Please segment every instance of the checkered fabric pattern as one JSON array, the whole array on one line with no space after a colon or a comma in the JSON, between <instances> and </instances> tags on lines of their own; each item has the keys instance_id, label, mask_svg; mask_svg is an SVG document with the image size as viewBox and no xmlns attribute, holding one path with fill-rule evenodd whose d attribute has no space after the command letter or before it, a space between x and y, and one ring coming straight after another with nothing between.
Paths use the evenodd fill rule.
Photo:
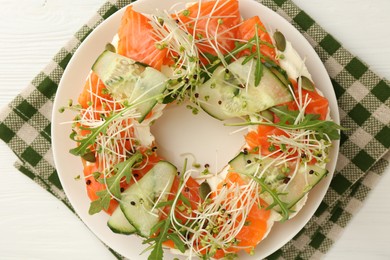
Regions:
<instances>
[{"instance_id":1,"label":"checkered fabric pattern","mask_svg":"<svg viewBox=\"0 0 390 260\"><path fill-rule=\"evenodd\" d=\"M338 101L342 126L349 129L341 133L341 144L336 171L328 191L321 205L307 225L288 243L267 259L301 259L318 258L325 254L335 242L352 217L359 209L370 190L374 187L380 176L389 163L390 131L389 125L390 119L390 82L386 79L381 78L371 71L366 64L343 48L337 40L325 31L309 16L290 0L258 0L263 4L281 15L296 27L312 45L325 65L331 78ZM77 32L67 45L62 48L47 67L32 80L31 84L10 103L0 114L0 137L13 150L20 160L15 164L18 169L62 201L73 210L63 191L54 165L51 144L50 121L53 101L61 77L70 59L80 44L100 23L118 10L132 1L112 0L103 5L92 19Z\"/></svg>"}]
</instances>

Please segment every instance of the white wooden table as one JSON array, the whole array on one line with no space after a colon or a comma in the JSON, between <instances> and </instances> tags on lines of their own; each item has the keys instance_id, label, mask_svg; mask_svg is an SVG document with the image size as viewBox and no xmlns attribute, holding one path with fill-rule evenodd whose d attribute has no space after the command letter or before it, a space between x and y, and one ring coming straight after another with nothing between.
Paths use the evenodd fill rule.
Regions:
<instances>
[{"instance_id":1,"label":"white wooden table","mask_svg":"<svg viewBox=\"0 0 390 260\"><path fill-rule=\"evenodd\" d=\"M0 259L113 259L112 255L104 248L100 242L64 205L12 167L16 157L4 144L0 142L0 174L1 178L0 199ZM16 0L0 0L0 106L4 106L27 85L32 78L44 67L59 49L82 24L86 22L93 13L105 0ZM343 43L345 47L368 63L375 72L390 79L390 15L390 1L386 0L369 1L365 0L347 0L343 1L333 0L295 0L297 4L306 11L321 25ZM331 251L326 255L327 259L390 259L390 193L387 189L390 185L390 168L366 201L363 207L353 220Z\"/></svg>"}]
</instances>

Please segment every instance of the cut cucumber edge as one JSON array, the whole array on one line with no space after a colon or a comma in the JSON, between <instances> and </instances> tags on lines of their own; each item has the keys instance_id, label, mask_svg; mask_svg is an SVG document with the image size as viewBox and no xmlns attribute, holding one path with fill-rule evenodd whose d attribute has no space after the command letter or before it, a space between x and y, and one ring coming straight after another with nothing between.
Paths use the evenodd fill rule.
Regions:
<instances>
[{"instance_id":1,"label":"cut cucumber edge","mask_svg":"<svg viewBox=\"0 0 390 260\"><path fill-rule=\"evenodd\" d=\"M293 97L288 86L287 86L268 68L264 64L263 69L263 75L259 86L254 86L254 71L252 67L249 62L242 66L243 58L241 58L227 66L228 73L223 66L218 67L214 72L209 80L198 87L199 98L198 98L200 106L206 113L219 120L225 120L231 118L252 115L277 105L293 100ZM248 78L248 71L253 71ZM243 84L247 88L240 88ZM226 77L227 73L231 76Z\"/></svg>"},{"instance_id":2,"label":"cut cucumber edge","mask_svg":"<svg viewBox=\"0 0 390 260\"><path fill-rule=\"evenodd\" d=\"M140 116L136 118L139 123L141 123L154 107L158 103L158 99L166 89L166 83L167 77L159 71L151 67L145 67L131 59L113 52L105 50L97 59L91 68L98 76L110 91L113 96L121 100L126 99L130 104L136 100L138 104L135 107ZM141 99L137 100L142 95L143 95ZM142 100L147 100L143 102Z\"/></svg>"},{"instance_id":3,"label":"cut cucumber edge","mask_svg":"<svg viewBox=\"0 0 390 260\"><path fill-rule=\"evenodd\" d=\"M160 161L135 184L131 186L122 193L122 197L120 203L120 207L125 217L132 226L133 224L137 234L143 237L149 237L151 228L160 221L158 210L154 209L153 214L150 213L154 205L154 200L158 197L160 197L159 203L167 200L167 195L170 191L177 172L177 168L167 161Z\"/></svg>"},{"instance_id":4,"label":"cut cucumber edge","mask_svg":"<svg viewBox=\"0 0 390 260\"><path fill-rule=\"evenodd\" d=\"M307 176L306 177L308 181L308 185L302 185L306 183L305 176L301 173L306 170L302 168L298 170L297 174L290 182L286 190L283 191L288 194L280 196L280 199L286 203L288 208L291 209L325 177L328 174L328 170L320 167L316 165L307 165L306 172ZM234 158L228 163L233 171L243 175L246 179L249 175L253 175L253 174L257 167L248 164L248 161L254 162L259 157L255 154L246 154L241 152ZM298 187L302 188L298 190L290 190L296 188ZM277 207L274 207L275 211L280 212ZM310 170L313 170L313 174L309 174ZM269 204L274 201L268 201L266 200Z\"/></svg>"},{"instance_id":5,"label":"cut cucumber edge","mask_svg":"<svg viewBox=\"0 0 390 260\"><path fill-rule=\"evenodd\" d=\"M108 227L115 233L120 234L128 235L136 233L137 230L130 223L125 216L122 211L119 205L118 206L114 211L107 222Z\"/></svg>"}]
</instances>

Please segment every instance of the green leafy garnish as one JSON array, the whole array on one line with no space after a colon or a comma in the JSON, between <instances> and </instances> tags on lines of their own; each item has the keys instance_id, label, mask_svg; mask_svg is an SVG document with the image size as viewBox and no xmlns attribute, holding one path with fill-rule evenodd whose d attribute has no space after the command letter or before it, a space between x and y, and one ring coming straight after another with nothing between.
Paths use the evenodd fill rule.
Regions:
<instances>
[{"instance_id":1,"label":"green leafy garnish","mask_svg":"<svg viewBox=\"0 0 390 260\"><path fill-rule=\"evenodd\" d=\"M272 189L267 185L265 181L265 177L258 178L250 174L243 174L250 177L251 178L260 185L262 193L266 192L272 197L273 201L273 203L268 206L266 210L271 209L275 207L275 206L279 206L280 211L282 216L282 222L288 220L289 218L290 213L294 212L293 211L289 209L288 204L282 201L279 196L285 195L286 194L276 191L278 190Z\"/></svg>"},{"instance_id":2,"label":"green leafy garnish","mask_svg":"<svg viewBox=\"0 0 390 260\"><path fill-rule=\"evenodd\" d=\"M301 129L312 130L316 132L318 136L322 139L325 133L331 140L336 140L340 139L339 130L345 130L347 129L339 125L332 121L323 120L319 120L319 114L309 114L305 115L303 119L299 123L294 125L294 123L298 115L298 111L294 111L288 110L287 106L280 106L269 109L273 112L279 117L281 121L276 125L285 129Z\"/></svg>"},{"instance_id":3,"label":"green leafy garnish","mask_svg":"<svg viewBox=\"0 0 390 260\"><path fill-rule=\"evenodd\" d=\"M96 192L96 194L99 198L97 200L93 201L90 203L89 214L92 215L97 213L103 210L107 210L109 208L111 197L106 190L102 190L104 191L100 191Z\"/></svg>"},{"instance_id":4,"label":"green leafy garnish","mask_svg":"<svg viewBox=\"0 0 390 260\"><path fill-rule=\"evenodd\" d=\"M285 124L294 124L295 121L299 114L299 111L289 110L287 106L277 106L269 109L272 112L276 115L277 115L280 121L281 122Z\"/></svg>"},{"instance_id":5,"label":"green leafy garnish","mask_svg":"<svg viewBox=\"0 0 390 260\"><path fill-rule=\"evenodd\" d=\"M134 113L133 112L138 105L154 100L155 101L163 98L163 95L158 95L143 99L139 101L132 103L125 101L124 102L125 107L121 110L117 112L110 112L106 114L100 114L101 118L104 120L102 124L96 127L86 127L82 125L78 127L81 130L88 130L89 134L82 136L78 136L76 131L73 130L69 137L80 145L70 150L69 152L74 155L79 156L83 156L91 152L91 148L96 142L97 138L101 135L106 135L107 129L113 123L117 120L125 120L130 118L134 119Z\"/></svg>"},{"instance_id":6,"label":"green leafy garnish","mask_svg":"<svg viewBox=\"0 0 390 260\"><path fill-rule=\"evenodd\" d=\"M167 219L163 220L156 224L161 226L160 231L156 237L154 238L148 239L155 244L153 244L153 249L151 253L148 258L148 260L156 260L163 259L164 250L163 249L163 242L164 242L169 239L168 238L167 236L170 225L170 221L167 217Z\"/></svg>"},{"instance_id":7,"label":"green leafy garnish","mask_svg":"<svg viewBox=\"0 0 390 260\"><path fill-rule=\"evenodd\" d=\"M69 151L72 154L78 156L83 156L88 153L90 152L90 148L95 142L99 134L105 134L108 127L112 122L120 118L124 114L130 110L134 108L134 106L129 106L122 110L121 112L112 114L105 118L105 119L104 123L99 126L91 128L87 127L80 126L81 131L82 130L88 130L91 132L83 138L81 139L76 139L75 137L76 133L72 131L70 138L79 143L79 145Z\"/></svg>"},{"instance_id":8,"label":"green leafy garnish","mask_svg":"<svg viewBox=\"0 0 390 260\"><path fill-rule=\"evenodd\" d=\"M319 114L306 114L301 121L295 124L294 123L299 113L298 111L292 111L288 110L287 106L281 106L269 109L276 114L281 120L280 122L276 123L271 123L262 121L256 122L247 122L231 124L227 124L225 125L234 126L259 125L263 125L274 126L282 129L291 130L297 130L301 129L314 131L316 133L316 137L320 139L324 139L326 134L330 140L336 140L340 139L339 130L345 130L347 129L339 125L332 121L319 120Z\"/></svg>"},{"instance_id":9,"label":"green leafy garnish","mask_svg":"<svg viewBox=\"0 0 390 260\"><path fill-rule=\"evenodd\" d=\"M173 241L175 245L177 248L178 249L183 253L184 253L186 249L186 245L184 244L177 234L173 233L168 233L167 238Z\"/></svg>"},{"instance_id":10,"label":"green leafy garnish","mask_svg":"<svg viewBox=\"0 0 390 260\"><path fill-rule=\"evenodd\" d=\"M168 240L172 240L177 248L183 253L185 252L186 248L184 243L182 242L177 234L169 232L171 227L171 222L169 216L167 218L158 222L151 230L151 235L157 233L157 235L148 239L142 242L145 244L149 243L153 244L147 248L152 250L147 260L162 260L164 253L163 246L163 242ZM174 210L171 209L169 215L174 214Z\"/></svg>"},{"instance_id":11,"label":"green leafy garnish","mask_svg":"<svg viewBox=\"0 0 390 260\"><path fill-rule=\"evenodd\" d=\"M99 191L96 193L99 198L96 200L91 202L89 210L89 214L94 214L99 212L104 209L107 210L109 206L112 197L119 199L121 198L120 183L124 178L128 184L130 182L132 174L132 167L142 159L142 155L138 150L137 152L130 157L130 158L123 162L117 164L114 168L113 175L109 177L99 179L99 182L106 184L106 189Z\"/></svg>"},{"instance_id":12,"label":"green leafy garnish","mask_svg":"<svg viewBox=\"0 0 390 260\"><path fill-rule=\"evenodd\" d=\"M258 26L256 23L255 28L255 35L256 51L257 57L256 57L255 76L255 87L257 87L260 83L263 73L263 69L261 60L260 43L259 37L258 34Z\"/></svg>"},{"instance_id":13,"label":"green leafy garnish","mask_svg":"<svg viewBox=\"0 0 390 260\"><path fill-rule=\"evenodd\" d=\"M233 58L239 53L245 50L249 49L249 51L253 47L255 39L253 37L245 43L235 42L235 48L224 56L224 60L228 63L230 63ZM212 61L201 74L200 76L206 81L211 77L208 75L212 73L221 65L222 61L216 56L210 55L212 54L206 53L208 54L202 54L206 57L211 61Z\"/></svg>"},{"instance_id":14,"label":"green leafy garnish","mask_svg":"<svg viewBox=\"0 0 390 260\"><path fill-rule=\"evenodd\" d=\"M177 234L176 234L174 229L172 229L171 216L173 213L174 215L177 208L178 207L172 208L172 206L175 200L181 201L190 208L191 206L190 202L181 192L176 194L174 198L165 202L162 202L156 205L156 208L162 208L167 206L171 207L165 219L161 220L152 227L151 230L150 236L156 234L156 236L145 239L142 244L151 243L151 244L145 251L152 249L151 253L148 258L148 260L162 260L164 251L163 250L163 242L171 239L174 243L175 247L184 253L186 249L186 246ZM187 164L188 159L186 158L184 162L183 172L187 171L186 170ZM184 183L183 177L180 180L179 187L183 187Z\"/></svg>"}]
</instances>

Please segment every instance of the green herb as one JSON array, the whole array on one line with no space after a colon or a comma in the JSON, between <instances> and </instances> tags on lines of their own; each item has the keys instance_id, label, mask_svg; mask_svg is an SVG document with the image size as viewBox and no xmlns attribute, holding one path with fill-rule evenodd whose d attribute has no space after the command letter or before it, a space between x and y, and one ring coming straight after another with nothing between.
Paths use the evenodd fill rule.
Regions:
<instances>
[{"instance_id":1,"label":"green herb","mask_svg":"<svg viewBox=\"0 0 390 260\"><path fill-rule=\"evenodd\" d=\"M92 215L97 213L104 209L105 210L107 210L110 204L111 197L106 190L102 190L104 191L100 191L96 192L96 194L99 198L96 200L91 202L89 210L89 214Z\"/></svg>"},{"instance_id":2,"label":"green herb","mask_svg":"<svg viewBox=\"0 0 390 260\"><path fill-rule=\"evenodd\" d=\"M158 208L167 207L165 206L170 206L174 203L173 202L172 200L170 200L166 201L160 202L154 207Z\"/></svg>"},{"instance_id":3,"label":"green herb","mask_svg":"<svg viewBox=\"0 0 390 260\"><path fill-rule=\"evenodd\" d=\"M299 111L297 111L289 110L287 106L278 106L270 108L270 111L277 115L280 121L280 122L289 124L293 125L295 121L299 114Z\"/></svg>"},{"instance_id":4,"label":"green herb","mask_svg":"<svg viewBox=\"0 0 390 260\"><path fill-rule=\"evenodd\" d=\"M191 204L188 198L186 197L181 193L177 196L179 196L179 200L181 200L186 206L191 207Z\"/></svg>"},{"instance_id":5,"label":"green herb","mask_svg":"<svg viewBox=\"0 0 390 260\"><path fill-rule=\"evenodd\" d=\"M173 233L169 233L167 236L168 239L172 240L177 248L178 249L183 253L184 253L186 249L186 245L184 244L177 234Z\"/></svg>"},{"instance_id":6,"label":"green herb","mask_svg":"<svg viewBox=\"0 0 390 260\"><path fill-rule=\"evenodd\" d=\"M230 63L233 58L239 53L243 51L248 49L252 49L252 48L254 44L254 37L253 37L245 43L235 42L235 48L224 56L224 60L228 63ZM204 56L211 61L213 62L206 66L205 71L202 72L200 76L206 81L210 78L210 74L212 73L221 65L222 61L216 56L214 56L208 53L205 53Z\"/></svg>"},{"instance_id":7,"label":"green herb","mask_svg":"<svg viewBox=\"0 0 390 260\"><path fill-rule=\"evenodd\" d=\"M163 242L164 242L170 239L174 242L176 248L180 250L183 254L185 252L186 248L185 244L181 240L177 234L169 232L171 228L170 214L174 214L174 210L171 209L166 219L159 221L156 225L152 227L150 235L157 234L155 237L151 237L143 241L143 244L150 243L152 245L146 249L148 250L152 249L152 250L147 260L162 260L164 253L163 246ZM174 203L172 199L169 204Z\"/></svg>"},{"instance_id":8,"label":"green herb","mask_svg":"<svg viewBox=\"0 0 390 260\"><path fill-rule=\"evenodd\" d=\"M95 180L96 180L100 177L102 173L97 171L95 172L92 173L92 174Z\"/></svg>"},{"instance_id":9,"label":"green herb","mask_svg":"<svg viewBox=\"0 0 390 260\"><path fill-rule=\"evenodd\" d=\"M245 43L235 42L235 48L224 56L225 63L230 63L235 56L239 53L245 50L250 50L250 52L255 45L256 49L256 52L251 54L244 59L243 64L247 63L249 61L254 58L256 58L255 75L255 86L258 86L262 77L263 71L262 57L260 50L260 46L265 45L274 48L274 46L267 42L260 40L258 33L258 27L256 24L255 36L250 39ZM201 73L201 77L206 81L210 78L209 74L215 71L215 70L222 62L218 57L207 53L203 55L207 58L207 59L211 61L210 65L206 66L206 72Z\"/></svg>"},{"instance_id":10,"label":"green herb","mask_svg":"<svg viewBox=\"0 0 390 260\"><path fill-rule=\"evenodd\" d=\"M256 23L255 30L255 34L256 52L257 56L255 70L255 87L257 87L260 83L263 73L263 69L261 60L260 43L258 33L258 26Z\"/></svg>"},{"instance_id":11,"label":"green herb","mask_svg":"<svg viewBox=\"0 0 390 260\"><path fill-rule=\"evenodd\" d=\"M97 192L98 199L91 202L89 210L89 214L93 215L94 214L99 212L104 209L107 210L109 206L112 196L118 199L122 198L121 197L120 184L124 177L127 183L129 183L131 179L132 173L132 167L138 162L142 159L142 154L137 151L134 155L125 161L117 164L114 168L115 174L109 177L100 179L98 181L106 184L106 189Z\"/></svg>"},{"instance_id":12,"label":"green herb","mask_svg":"<svg viewBox=\"0 0 390 260\"><path fill-rule=\"evenodd\" d=\"M88 135L84 136L80 139L76 137L79 137L76 132L72 131L70 138L79 144L78 146L70 150L69 152L74 155L78 156L82 156L90 152L91 152L90 147L93 146L97 138L100 134L105 135L109 125L117 120L122 118L127 117L128 112L132 110L138 105L142 103L147 102L151 100L157 100L159 96L155 96L143 100L139 102L130 104L123 109L119 112L115 113L111 113L108 115L103 117L104 123L99 126L95 127L88 127L80 126L79 128L82 130L87 130L91 132Z\"/></svg>"},{"instance_id":13,"label":"green herb","mask_svg":"<svg viewBox=\"0 0 390 260\"><path fill-rule=\"evenodd\" d=\"M148 258L148 260L162 260L164 252L163 249L163 242L164 242L170 239L174 242L176 248L180 250L183 254L185 252L186 248L185 244L181 241L180 237L176 234L171 232L172 231L171 222L171 215L175 213L176 207L175 209L171 208L166 218L166 219L159 221L151 230L151 235L156 234L156 236L150 238L143 241L144 244L151 243L151 245L144 251L152 249L151 253ZM172 206L174 201L177 199L182 201L186 205L191 208L191 202L181 193L177 193L174 199L156 205L156 208L159 208L167 206ZM183 172L185 172L187 167L188 160L187 157L184 161ZM179 190L180 190L184 184L183 178L180 179Z\"/></svg>"},{"instance_id":14,"label":"green herb","mask_svg":"<svg viewBox=\"0 0 390 260\"><path fill-rule=\"evenodd\" d=\"M269 109L276 114L280 118L280 122L276 123L260 122L248 122L232 124L225 124L232 126L258 125L263 125L274 126L282 129L291 130L297 130L301 129L314 131L316 133L316 137L320 139L325 139L326 134L330 140L336 140L340 139L339 130L345 130L347 129L337 124L332 121L319 120L319 114L309 114L305 115L301 121L295 124L294 123L299 113L298 111L292 111L288 110L287 106L280 106Z\"/></svg>"},{"instance_id":15,"label":"green herb","mask_svg":"<svg viewBox=\"0 0 390 260\"><path fill-rule=\"evenodd\" d=\"M266 183L264 177L260 178L254 176L249 174L245 174L245 175L250 177L251 178L260 185L262 193L266 192L272 197L273 203L270 204L267 208L267 210L273 208L278 205L282 216L282 222L288 220L289 218L290 213L294 212L293 211L289 209L288 204L282 201L279 196L285 195L285 193L283 193L279 192L275 189L270 188Z\"/></svg>"},{"instance_id":16,"label":"green herb","mask_svg":"<svg viewBox=\"0 0 390 260\"><path fill-rule=\"evenodd\" d=\"M160 231L156 237L154 238L148 239L152 241L149 242L154 242L152 251L148 258L148 260L162 260L163 258L164 251L163 250L163 242L164 242L169 239L168 238L168 232L170 225L170 221L168 217L167 219L163 220L156 224L160 226Z\"/></svg>"}]
</instances>

